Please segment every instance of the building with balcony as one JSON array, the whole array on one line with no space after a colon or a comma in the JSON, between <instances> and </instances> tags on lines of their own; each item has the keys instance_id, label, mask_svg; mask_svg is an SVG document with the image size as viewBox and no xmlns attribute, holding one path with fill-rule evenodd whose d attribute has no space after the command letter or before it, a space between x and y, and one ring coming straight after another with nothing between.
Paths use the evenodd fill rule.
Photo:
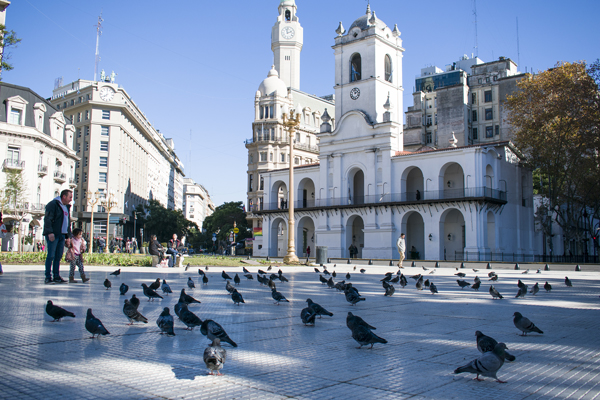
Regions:
<instances>
[{"instance_id":1,"label":"building with balcony","mask_svg":"<svg viewBox=\"0 0 600 400\"><path fill-rule=\"evenodd\" d=\"M391 29L367 6L367 12L352 23L347 31L339 24L333 48L335 59L335 118L322 115L318 134L318 162L294 166L294 186L290 187L288 166L265 171L259 186L263 192L262 204L250 206L249 215L256 220L253 254L263 256L283 256L287 253L288 210L293 204L295 211L295 246L298 257L306 256L306 247L327 246L329 257L350 258L349 246L357 246L359 258L387 259L400 257L395 244L401 233L406 233L407 257L412 258L442 260L463 260L471 253L510 252L532 255L534 243L531 171L522 163L523 156L508 139L471 143L452 134L443 137L445 142L437 147L420 145L416 148L406 149L402 120L402 60L404 50L398 27ZM458 87L468 85L468 76L463 70L458 70L446 77L431 81ZM295 7L294 0L285 0L279 8ZM294 193L295 202L290 205L289 192Z\"/></svg>"},{"instance_id":2,"label":"building with balcony","mask_svg":"<svg viewBox=\"0 0 600 400\"><path fill-rule=\"evenodd\" d=\"M131 237L135 235L141 244L140 227L133 222L133 213L137 205L144 204L150 199L158 200L168 209L183 209L183 165L175 152L174 140L165 137L151 123L126 90L114 82L114 74L108 78L103 71L100 81L79 80L55 88L50 102L72 120L75 128L74 146L79 158L73 175L65 176L51 172L51 179L57 182L62 181L74 187L73 215L77 217L84 232L90 232L91 210L91 193L99 192L101 197L110 191L115 194L116 206L110 210L111 228L108 236ZM94 237L107 236L106 225L108 210L101 200L94 207ZM124 226L118 222L127 220Z\"/></svg>"},{"instance_id":3,"label":"building with balcony","mask_svg":"<svg viewBox=\"0 0 600 400\"><path fill-rule=\"evenodd\" d=\"M207 190L200 184L194 182L192 178L184 178L183 195L183 212L186 219L196 223L200 231L202 231L205 218L213 214L215 206Z\"/></svg>"},{"instance_id":4,"label":"building with balcony","mask_svg":"<svg viewBox=\"0 0 600 400\"><path fill-rule=\"evenodd\" d=\"M63 113L42 97L28 88L0 82L0 154L4 154L2 161L2 174L0 174L0 186L4 198L7 173L17 172L22 175L25 185L24 199L6 199L3 211L4 223L8 226L15 224L22 217L21 234L34 237L34 243L43 240L42 231L45 205L63 190L71 187L68 180L74 177L76 163L80 160L74 149L74 139L75 129L69 118L65 118ZM3 239L2 250L18 250L19 242L18 236L11 241Z\"/></svg>"}]
</instances>

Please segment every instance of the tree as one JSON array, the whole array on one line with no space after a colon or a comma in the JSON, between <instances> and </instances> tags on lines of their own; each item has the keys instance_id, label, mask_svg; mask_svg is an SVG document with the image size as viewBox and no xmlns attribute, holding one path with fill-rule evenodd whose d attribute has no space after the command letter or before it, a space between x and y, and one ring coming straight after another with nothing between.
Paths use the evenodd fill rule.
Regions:
<instances>
[{"instance_id":1,"label":"tree","mask_svg":"<svg viewBox=\"0 0 600 400\"><path fill-rule=\"evenodd\" d=\"M20 243L19 248L19 253L22 253L25 236L25 232L21 233L21 225L25 217L28 213L27 192L27 185L22 174L22 170L8 170L6 173L6 182L0 202L3 214L7 213L8 214L15 218L16 223L14 224L13 233L18 235Z\"/></svg>"},{"instance_id":2,"label":"tree","mask_svg":"<svg viewBox=\"0 0 600 400\"><path fill-rule=\"evenodd\" d=\"M15 31L8 31L4 25L0 24L0 82L1 78L2 71L9 71L13 69L13 65L8 62L10 58L10 53L6 50L11 47L16 47L21 40L20 38L17 38Z\"/></svg>"},{"instance_id":3,"label":"tree","mask_svg":"<svg viewBox=\"0 0 600 400\"><path fill-rule=\"evenodd\" d=\"M138 219L138 222L144 224L145 230L149 235L156 234L157 238L160 242L165 242L171 239L173 234L177 234L179 237L188 236L193 229L198 229L197 225L193 222L186 219L181 210L172 210L165 208L158 200L150 200L147 206L143 207L136 211L142 212L149 215L144 218Z\"/></svg>"},{"instance_id":4,"label":"tree","mask_svg":"<svg viewBox=\"0 0 600 400\"><path fill-rule=\"evenodd\" d=\"M206 236L204 239L204 245L208 247L206 237L210 238L210 246L212 243L212 234L217 232L217 239L220 241L228 241L229 234L233 230L234 221L239 231L236 237L237 241L241 241L252 236L249 230L246 215L243 209L243 202L227 202L217 207L212 215L208 216L203 223L203 228L206 229Z\"/></svg>"},{"instance_id":5,"label":"tree","mask_svg":"<svg viewBox=\"0 0 600 400\"><path fill-rule=\"evenodd\" d=\"M598 84L587 69L585 62L563 63L558 64L553 68L535 75L529 74L517 83L518 90L508 97L506 105L509 112L508 122L515 128L515 143L526 156L529 164L535 170L540 182L538 193L542 194L546 210L554 214L554 219L561 227L567 237L581 241L585 234L582 218L597 216L599 208L591 203L600 190L599 168L600 140L598 129L600 125L600 100L598 90ZM586 212L591 207L595 210L591 213ZM597 197L593 202L598 203Z\"/></svg>"}]
</instances>

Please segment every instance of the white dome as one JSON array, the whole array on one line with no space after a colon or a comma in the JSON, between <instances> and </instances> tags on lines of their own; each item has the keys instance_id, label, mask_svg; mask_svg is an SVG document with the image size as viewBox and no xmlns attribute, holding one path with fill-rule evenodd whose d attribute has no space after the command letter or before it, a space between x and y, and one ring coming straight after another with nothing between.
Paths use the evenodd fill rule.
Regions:
<instances>
[{"instance_id":1,"label":"white dome","mask_svg":"<svg viewBox=\"0 0 600 400\"><path fill-rule=\"evenodd\" d=\"M259 89L261 96L267 96L272 95L277 92L281 96L287 96L287 87L284 81L279 78L279 75L274 66L273 65L270 71L269 70L268 77L260 84Z\"/></svg>"}]
</instances>

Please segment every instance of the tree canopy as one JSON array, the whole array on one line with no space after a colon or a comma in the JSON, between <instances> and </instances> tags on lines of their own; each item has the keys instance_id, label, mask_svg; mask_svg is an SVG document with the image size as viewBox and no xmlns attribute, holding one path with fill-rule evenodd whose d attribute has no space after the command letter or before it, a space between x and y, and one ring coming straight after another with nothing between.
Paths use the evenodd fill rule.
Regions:
<instances>
[{"instance_id":1,"label":"tree canopy","mask_svg":"<svg viewBox=\"0 0 600 400\"><path fill-rule=\"evenodd\" d=\"M233 229L234 221L240 232L235 236L238 242L246 238L252 237L252 233L249 230L246 215L243 209L243 202L227 202L215 208L214 213L206 218L203 223L203 229L204 233L200 233L195 240L201 246L208 248L212 246L212 234L216 233L218 242L227 242L229 234Z\"/></svg>"},{"instance_id":2,"label":"tree canopy","mask_svg":"<svg viewBox=\"0 0 600 400\"><path fill-rule=\"evenodd\" d=\"M8 31L4 25L0 24L0 81L1 77L2 71L9 71L13 69L13 65L8 62L10 58L10 54L8 51L9 47L17 46L21 39L17 37L15 31Z\"/></svg>"},{"instance_id":3,"label":"tree canopy","mask_svg":"<svg viewBox=\"0 0 600 400\"><path fill-rule=\"evenodd\" d=\"M197 224L191 221L187 220L181 210L171 210L166 208L158 200L150 200L146 206L138 205L136 211L141 213L142 217L138 219L138 224L143 224L147 237L153 234L157 234L157 239L161 242L165 242L171 239L173 234L177 234L179 237L186 236L198 228Z\"/></svg>"}]
</instances>

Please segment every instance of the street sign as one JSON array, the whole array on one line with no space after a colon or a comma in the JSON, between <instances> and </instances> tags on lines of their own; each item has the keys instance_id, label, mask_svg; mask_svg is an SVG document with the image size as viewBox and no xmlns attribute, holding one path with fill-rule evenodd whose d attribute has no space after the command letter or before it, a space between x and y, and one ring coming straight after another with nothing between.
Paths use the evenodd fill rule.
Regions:
<instances>
[{"instance_id":1,"label":"street sign","mask_svg":"<svg viewBox=\"0 0 600 400\"><path fill-rule=\"evenodd\" d=\"M235 234L239 233L239 228L235 227L233 230L233 231Z\"/></svg>"},{"instance_id":2,"label":"street sign","mask_svg":"<svg viewBox=\"0 0 600 400\"><path fill-rule=\"evenodd\" d=\"M212 236L214 238L216 238L217 234L215 233L213 233Z\"/></svg>"},{"instance_id":3,"label":"street sign","mask_svg":"<svg viewBox=\"0 0 600 400\"><path fill-rule=\"evenodd\" d=\"M214 235L212 238L213 243L214 241L215 243L217 239Z\"/></svg>"}]
</instances>

